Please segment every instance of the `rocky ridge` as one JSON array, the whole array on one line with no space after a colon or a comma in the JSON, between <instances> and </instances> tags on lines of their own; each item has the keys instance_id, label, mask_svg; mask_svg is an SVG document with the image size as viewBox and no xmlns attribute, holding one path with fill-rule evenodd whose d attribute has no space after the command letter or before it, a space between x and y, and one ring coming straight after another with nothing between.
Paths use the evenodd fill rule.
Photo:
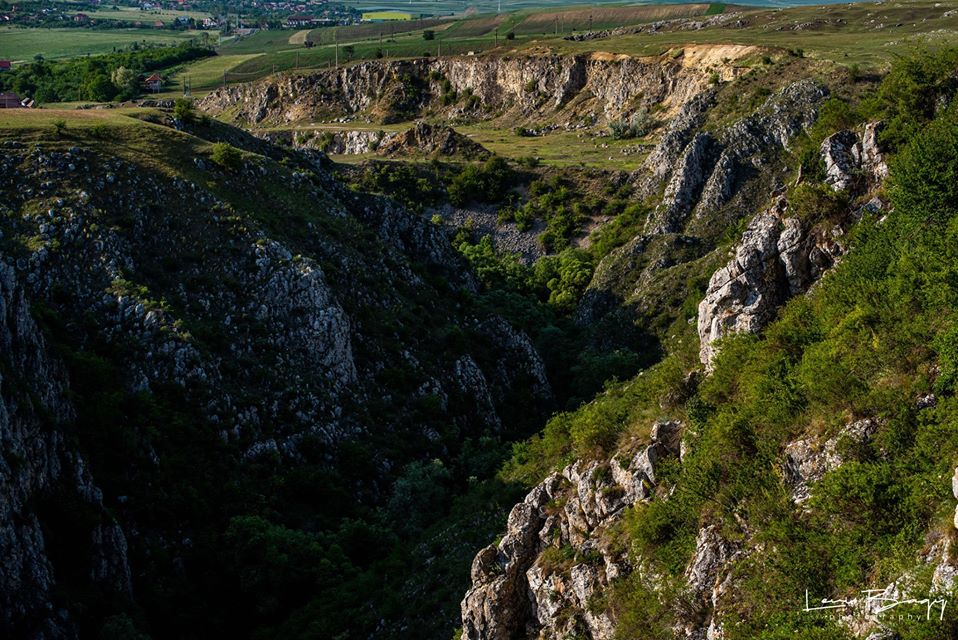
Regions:
<instances>
[{"instance_id":1,"label":"rocky ridge","mask_svg":"<svg viewBox=\"0 0 958 640\"><path fill-rule=\"evenodd\" d=\"M593 638L612 638L615 622L608 611L595 611L589 606L593 596L615 579L632 571L624 550L614 548L602 534L610 532L622 516L623 511L638 502L652 499L664 489L656 477L656 468L662 458L679 456L682 425L676 421L658 422L652 428L649 444L630 456L623 452L607 461L577 462L551 475L533 489L509 514L507 530L500 542L480 550L472 564L471 587L462 602L463 640L499 640L522 634L528 637L563 638L578 632Z\"/></svg>"},{"instance_id":2,"label":"rocky ridge","mask_svg":"<svg viewBox=\"0 0 958 640\"><path fill-rule=\"evenodd\" d=\"M430 110L453 118L498 116L507 113L519 118L536 117L561 111L596 118L609 119L664 102L678 106L702 90L709 78L703 69L667 57L637 58L599 54L559 56L534 54L514 57L483 56L395 61L364 61L336 71L323 71L302 75L284 75L258 82L216 89L199 102L202 109L214 113L227 112L243 124L260 125L359 116L389 122L415 118ZM443 106L442 96L451 92L457 95L477 98Z\"/></svg>"},{"instance_id":3,"label":"rocky ridge","mask_svg":"<svg viewBox=\"0 0 958 640\"><path fill-rule=\"evenodd\" d=\"M438 431L423 428L420 411L427 406L460 434L494 433L514 425L516 394L523 394L524 421L551 412L552 392L541 360L527 337L500 318L457 314L454 303L437 307L443 296L476 288L441 229L385 199L356 194L336 184L312 155L290 156L284 166L264 156L246 154L235 167L222 167L201 154L169 176L94 145L41 144L30 147L6 141L0 164L0 266L2 362L0 432L6 454L0 460L0 579L3 596L0 635L41 632L52 638L74 638L73 611L55 597L70 579L107 593L100 602L129 601L143 572L129 566L126 557L156 557L164 570L188 580L196 530L195 511L169 516L184 503L169 500L167 475L197 449L218 450L215 474L227 467L237 479L251 467L335 464L344 443L360 441L371 431L404 437L426 455L451 446ZM72 362L94 362L93 373L112 377L80 381L97 389L116 382L116 393L149 407L175 406L173 419L195 425L183 437L169 424L152 425L153 416L110 414L108 427L125 430L123 477L98 478L100 490L83 460L64 436L82 417L70 405L66 368L50 358L33 316L38 308ZM71 548L89 538L90 578L63 575L47 549L67 536L58 507L61 496L65 505L78 504L98 525L69 535ZM435 348L428 330L419 342L404 337L401 350L389 315L413 310L443 328L471 334L480 347L453 354ZM399 369L419 386L410 392L395 389L387 376ZM372 475L366 485L351 488L368 498L383 490ZM373 396L382 413L366 414L361 406ZM268 208L245 209L239 192ZM207 460L199 459L192 471L203 482ZM397 462L384 457L375 461L386 474ZM269 190L277 183L285 187L281 198Z\"/></svg>"},{"instance_id":4,"label":"rocky ridge","mask_svg":"<svg viewBox=\"0 0 958 640\"><path fill-rule=\"evenodd\" d=\"M700 304L697 323L701 345L700 359L708 368L716 354L715 341L731 333L754 333L762 329L774 316L778 308L788 298L805 292L847 251L843 238L850 227L866 211L875 212L883 207L881 200L873 199L861 208L851 207L839 219L813 224L789 214L787 198L779 197L771 207L755 216L750 222L730 261L711 276L706 293ZM845 191L858 198L880 184L888 170L876 140L882 123L869 123L861 132L841 131L824 140L821 146L821 155L826 167L826 184L836 191Z\"/></svg>"}]
</instances>

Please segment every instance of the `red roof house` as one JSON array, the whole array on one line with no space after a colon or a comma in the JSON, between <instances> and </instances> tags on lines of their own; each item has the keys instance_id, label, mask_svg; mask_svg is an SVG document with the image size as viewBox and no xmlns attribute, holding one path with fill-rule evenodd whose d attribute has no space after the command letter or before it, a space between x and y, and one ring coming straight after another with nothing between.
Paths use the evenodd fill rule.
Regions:
<instances>
[{"instance_id":1,"label":"red roof house","mask_svg":"<svg viewBox=\"0 0 958 640\"><path fill-rule=\"evenodd\" d=\"M11 61L7 60L0 60L0 72L7 71L11 69L12 65Z\"/></svg>"},{"instance_id":2,"label":"red roof house","mask_svg":"<svg viewBox=\"0 0 958 640\"><path fill-rule=\"evenodd\" d=\"M163 81L162 77L158 74L154 73L145 79L144 83L150 91L159 92L162 87Z\"/></svg>"}]
</instances>

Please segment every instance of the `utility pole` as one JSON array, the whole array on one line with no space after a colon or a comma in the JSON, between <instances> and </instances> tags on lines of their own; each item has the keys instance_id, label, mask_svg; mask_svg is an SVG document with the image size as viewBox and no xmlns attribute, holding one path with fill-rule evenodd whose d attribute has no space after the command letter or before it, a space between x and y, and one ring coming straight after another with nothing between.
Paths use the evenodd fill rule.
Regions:
<instances>
[{"instance_id":1,"label":"utility pole","mask_svg":"<svg viewBox=\"0 0 958 640\"><path fill-rule=\"evenodd\" d=\"M495 46L498 47L498 29L495 29Z\"/></svg>"}]
</instances>

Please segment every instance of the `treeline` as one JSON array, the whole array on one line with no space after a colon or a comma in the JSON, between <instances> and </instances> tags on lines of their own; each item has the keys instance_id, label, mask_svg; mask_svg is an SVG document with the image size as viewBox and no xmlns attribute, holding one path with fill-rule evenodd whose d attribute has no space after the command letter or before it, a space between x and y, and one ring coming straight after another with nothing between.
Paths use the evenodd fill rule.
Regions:
<instances>
[{"instance_id":1,"label":"treeline","mask_svg":"<svg viewBox=\"0 0 958 640\"><path fill-rule=\"evenodd\" d=\"M13 91L24 97L31 97L39 103L81 101L87 100L100 102L131 99L143 92L142 74L215 55L211 49L186 43L177 46L141 48L135 45L128 51L76 59L60 62L52 62L39 58L30 64L17 67L0 76L0 89Z\"/></svg>"}]
</instances>

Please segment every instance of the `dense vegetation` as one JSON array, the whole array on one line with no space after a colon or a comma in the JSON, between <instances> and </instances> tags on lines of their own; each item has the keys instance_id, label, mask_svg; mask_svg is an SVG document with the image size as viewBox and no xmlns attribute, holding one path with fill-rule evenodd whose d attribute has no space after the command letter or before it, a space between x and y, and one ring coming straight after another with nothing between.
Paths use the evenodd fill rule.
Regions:
<instances>
[{"instance_id":1,"label":"dense vegetation","mask_svg":"<svg viewBox=\"0 0 958 640\"><path fill-rule=\"evenodd\" d=\"M930 585L930 568L915 569L919 552L938 536L954 537L949 478L958 458L958 192L958 108L951 101L955 50L903 60L887 77L876 97L853 107L831 104L812 138L866 116L887 120L886 140L895 154L888 193L894 211L884 219L867 214L854 231L851 252L813 293L793 300L762 335L725 338L714 373L698 384L684 372L696 366L693 352L675 352L640 378L614 387L580 410L553 418L541 436L517 447L503 477L533 483L553 468L576 458L609 455L661 416L680 417L686 422L692 448L681 464L664 468L663 473L677 491L670 497L633 508L618 535L666 578L657 594L636 576L617 583L611 601L620 615L618 637L668 638L677 588L701 525L715 522L729 539L746 540L752 554L736 571L737 584L725 629L728 638L847 638L832 618L799 612L804 589L829 597L855 596L860 589L882 587L911 571L920 593ZM880 426L872 440L862 445L840 444L846 463L815 486L809 514L794 507L782 482L783 445L803 436L833 436L852 420L874 418ZM901 639L956 637L958 617L951 609L943 619L891 622ZM915 400L933 392L937 405L919 409ZM806 190L804 202L817 202Z\"/></svg>"},{"instance_id":2,"label":"dense vegetation","mask_svg":"<svg viewBox=\"0 0 958 640\"><path fill-rule=\"evenodd\" d=\"M0 74L0 89L14 91L24 97L32 98L40 103L57 102L126 100L137 96L145 91L141 76L146 73L214 55L212 49L183 44L173 47L132 48L124 52L82 58L61 62L50 62L41 58L29 64L15 67L12 71Z\"/></svg>"}]
</instances>

